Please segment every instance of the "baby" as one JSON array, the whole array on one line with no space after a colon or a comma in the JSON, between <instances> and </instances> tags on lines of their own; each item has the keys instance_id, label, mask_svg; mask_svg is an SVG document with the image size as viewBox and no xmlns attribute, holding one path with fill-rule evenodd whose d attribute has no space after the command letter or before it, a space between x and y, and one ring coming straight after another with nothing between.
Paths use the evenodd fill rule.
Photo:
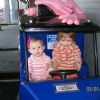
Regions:
<instances>
[{"instance_id":1,"label":"baby","mask_svg":"<svg viewBox=\"0 0 100 100\"><path fill-rule=\"evenodd\" d=\"M43 41L41 39L37 38L31 38L30 41L29 46L28 44L29 51L31 54L31 55L28 59L28 65L29 79L31 81L38 81L47 80L49 76L49 72L52 71L51 61L50 57L45 54L44 51L45 47Z\"/></svg>"},{"instance_id":2,"label":"baby","mask_svg":"<svg viewBox=\"0 0 100 100\"><path fill-rule=\"evenodd\" d=\"M74 69L78 71L80 70L82 63L81 53L79 47L75 44L74 40L75 36L75 33L71 33L59 32L58 35L58 42L54 45L53 56L53 65L55 68L55 70L63 70L72 69L72 70ZM72 78L70 79L74 78L76 78L79 76L76 74L72 74L74 75L68 75L67 78Z\"/></svg>"}]
</instances>

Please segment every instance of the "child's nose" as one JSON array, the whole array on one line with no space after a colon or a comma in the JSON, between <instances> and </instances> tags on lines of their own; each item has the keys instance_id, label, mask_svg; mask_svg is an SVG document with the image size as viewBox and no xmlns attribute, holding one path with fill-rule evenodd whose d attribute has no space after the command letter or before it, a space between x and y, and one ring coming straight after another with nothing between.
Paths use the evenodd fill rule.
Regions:
<instances>
[{"instance_id":1,"label":"child's nose","mask_svg":"<svg viewBox=\"0 0 100 100\"><path fill-rule=\"evenodd\" d=\"M70 38L66 38L67 41L71 41L73 39Z\"/></svg>"},{"instance_id":2,"label":"child's nose","mask_svg":"<svg viewBox=\"0 0 100 100\"><path fill-rule=\"evenodd\" d=\"M37 51L38 53L39 49L38 47L36 51Z\"/></svg>"},{"instance_id":3,"label":"child's nose","mask_svg":"<svg viewBox=\"0 0 100 100\"><path fill-rule=\"evenodd\" d=\"M66 38L62 38L62 41L66 40Z\"/></svg>"}]
</instances>

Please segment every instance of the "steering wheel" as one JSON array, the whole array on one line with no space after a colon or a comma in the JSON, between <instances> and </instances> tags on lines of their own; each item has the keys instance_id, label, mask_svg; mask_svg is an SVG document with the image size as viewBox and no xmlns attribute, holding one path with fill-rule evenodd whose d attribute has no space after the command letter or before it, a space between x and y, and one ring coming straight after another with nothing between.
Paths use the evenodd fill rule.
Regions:
<instances>
[{"instance_id":1,"label":"steering wheel","mask_svg":"<svg viewBox=\"0 0 100 100\"><path fill-rule=\"evenodd\" d=\"M69 75L76 74L77 72L77 70L55 70L48 73L53 77L54 76L60 76L62 80L63 79L66 79L66 76Z\"/></svg>"}]
</instances>

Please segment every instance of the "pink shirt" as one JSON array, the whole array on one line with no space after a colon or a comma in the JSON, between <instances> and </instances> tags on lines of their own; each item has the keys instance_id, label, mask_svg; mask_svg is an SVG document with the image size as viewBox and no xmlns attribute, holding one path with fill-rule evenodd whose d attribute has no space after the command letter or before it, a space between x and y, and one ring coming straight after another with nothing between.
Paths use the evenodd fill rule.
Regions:
<instances>
[{"instance_id":1,"label":"pink shirt","mask_svg":"<svg viewBox=\"0 0 100 100\"><path fill-rule=\"evenodd\" d=\"M73 44L69 46L68 47L63 45L58 42L58 43L55 44L53 52L53 59L55 62L56 64L57 62L58 67L57 65L57 69L61 69L59 70L64 69L75 69L80 70L82 63L81 53L79 48L75 43L75 41ZM76 66L75 64L76 62Z\"/></svg>"},{"instance_id":2,"label":"pink shirt","mask_svg":"<svg viewBox=\"0 0 100 100\"><path fill-rule=\"evenodd\" d=\"M53 69L49 67L48 68L47 63L50 62L50 57L44 54L43 55L42 57L38 57L37 59L37 57L33 57L33 55L31 55L28 59L28 65L29 79L30 81L34 81L47 80L47 79L49 75L49 72Z\"/></svg>"}]
</instances>

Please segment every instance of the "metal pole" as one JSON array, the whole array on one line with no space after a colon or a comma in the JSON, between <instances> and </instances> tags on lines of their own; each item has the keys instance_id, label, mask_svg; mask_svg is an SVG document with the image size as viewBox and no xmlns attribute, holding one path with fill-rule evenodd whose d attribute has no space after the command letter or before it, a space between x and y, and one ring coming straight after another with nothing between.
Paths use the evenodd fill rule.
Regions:
<instances>
[{"instance_id":1,"label":"metal pole","mask_svg":"<svg viewBox=\"0 0 100 100\"><path fill-rule=\"evenodd\" d=\"M26 74L25 72L26 76L26 81L29 81L29 77L28 68L28 62L27 49L27 33L23 31L24 33L23 32L24 36L24 45L25 49L24 47L25 53L25 70Z\"/></svg>"},{"instance_id":2,"label":"metal pole","mask_svg":"<svg viewBox=\"0 0 100 100\"><path fill-rule=\"evenodd\" d=\"M98 60L98 54L97 45L97 41L96 32L94 32L93 35L93 39L94 51L94 59L95 71L95 76L98 77L99 75Z\"/></svg>"}]
</instances>

